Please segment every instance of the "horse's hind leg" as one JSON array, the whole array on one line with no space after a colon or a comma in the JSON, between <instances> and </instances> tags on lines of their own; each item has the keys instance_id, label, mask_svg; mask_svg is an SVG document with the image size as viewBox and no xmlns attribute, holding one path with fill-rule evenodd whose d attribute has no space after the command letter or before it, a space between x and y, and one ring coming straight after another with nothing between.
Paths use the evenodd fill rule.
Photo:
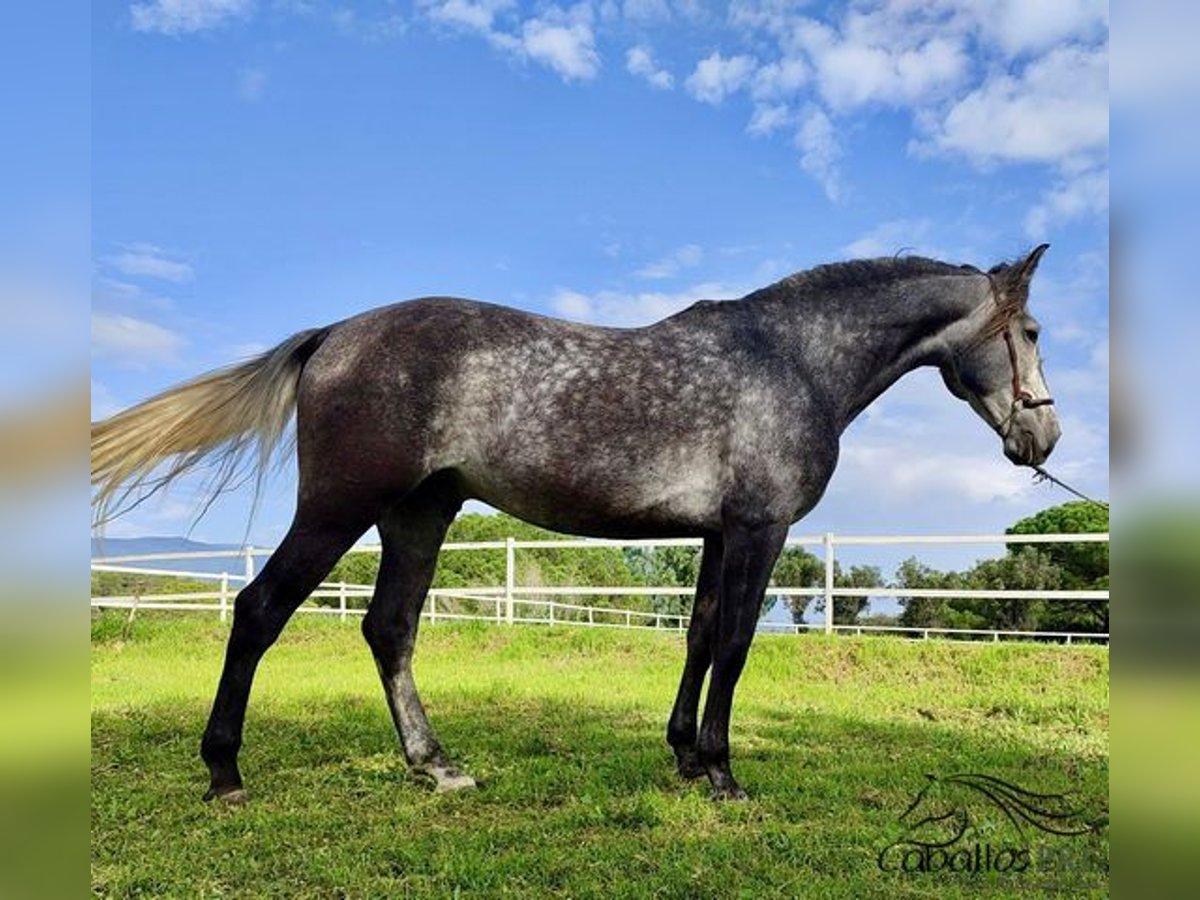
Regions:
<instances>
[{"instance_id":1,"label":"horse's hind leg","mask_svg":"<svg viewBox=\"0 0 1200 900\"><path fill-rule=\"evenodd\" d=\"M247 704L256 667L266 650L273 644L291 615L324 578L340 557L367 528L371 519L361 522L355 514L315 515L311 506L299 509L287 535L256 578L239 593L221 677L200 752L210 771L211 785L204 799L220 798L233 801L243 797L242 782L237 762Z\"/></svg>"},{"instance_id":2,"label":"horse's hind leg","mask_svg":"<svg viewBox=\"0 0 1200 900\"><path fill-rule=\"evenodd\" d=\"M413 678L411 663L422 607L434 574L439 547L463 500L450 479L433 476L408 497L386 512L378 523L382 543L381 562L375 593L363 622L363 633L374 655L389 706L409 766L434 778L438 792L474 787L474 779L457 769L444 753L428 721Z\"/></svg>"},{"instance_id":3,"label":"horse's hind leg","mask_svg":"<svg viewBox=\"0 0 1200 900\"><path fill-rule=\"evenodd\" d=\"M703 776L708 772L699 758L696 746L698 706L705 677L712 660L712 646L716 629L723 547L719 534L705 539L702 553L697 587L688 630L686 659L677 695L668 725L667 738L676 755L678 772L685 778L691 779Z\"/></svg>"}]
</instances>

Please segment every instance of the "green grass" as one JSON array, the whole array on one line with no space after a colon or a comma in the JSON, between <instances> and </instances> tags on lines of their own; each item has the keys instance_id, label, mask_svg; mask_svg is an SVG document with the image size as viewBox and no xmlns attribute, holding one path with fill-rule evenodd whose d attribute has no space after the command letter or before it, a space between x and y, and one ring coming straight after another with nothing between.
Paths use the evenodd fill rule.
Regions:
<instances>
[{"instance_id":1,"label":"green grass","mask_svg":"<svg viewBox=\"0 0 1200 900\"><path fill-rule=\"evenodd\" d=\"M678 781L663 735L683 656L680 636L649 631L450 625L424 626L415 666L430 718L448 750L482 783L479 791L437 796L404 766L370 657L355 624L299 616L261 665L249 711L241 762L251 800L240 808L199 802L208 779L196 753L220 665L226 628L209 618L145 614L129 627L121 615L105 614L93 623L92 700L92 892L110 897L735 897L1008 896L1082 886L1106 894L1107 828L1083 838L1052 838L1088 858L1088 868L1077 874L881 873L875 855L903 832L897 821L927 773L986 772L1033 790L1070 791L1103 813L1108 791L1108 656L1106 648L814 636L758 636L739 688L731 733L735 771L753 798L744 804L713 804L704 784Z\"/></svg>"}]
</instances>

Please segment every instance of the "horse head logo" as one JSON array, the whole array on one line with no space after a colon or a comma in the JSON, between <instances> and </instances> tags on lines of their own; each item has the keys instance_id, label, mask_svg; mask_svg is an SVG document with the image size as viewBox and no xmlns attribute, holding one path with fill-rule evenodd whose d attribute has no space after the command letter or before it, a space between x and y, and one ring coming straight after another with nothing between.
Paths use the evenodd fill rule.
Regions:
<instances>
[{"instance_id":1,"label":"horse head logo","mask_svg":"<svg viewBox=\"0 0 1200 900\"><path fill-rule=\"evenodd\" d=\"M986 820L986 811L998 811L1026 844L1030 829L1055 835L1072 836L1090 833L1096 829L1096 824L1085 820L1083 810L1075 806L1066 794L1032 792L990 775L963 773L946 776L926 775L927 781L898 819L907 831L897 843L937 848L950 846L960 840L970 827Z\"/></svg>"}]
</instances>

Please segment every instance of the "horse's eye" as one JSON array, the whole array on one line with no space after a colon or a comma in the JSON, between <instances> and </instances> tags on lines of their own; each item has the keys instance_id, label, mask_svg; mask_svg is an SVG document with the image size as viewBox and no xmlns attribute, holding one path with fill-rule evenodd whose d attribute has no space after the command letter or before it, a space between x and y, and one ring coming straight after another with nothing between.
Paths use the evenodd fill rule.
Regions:
<instances>
[{"instance_id":1,"label":"horse's eye","mask_svg":"<svg viewBox=\"0 0 1200 900\"><path fill-rule=\"evenodd\" d=\"M1036 344L1038 341L1039 333L1038 329L1030 328L1025 329L1025 334L1031 343Z\"/></svg>"}]
</instances>

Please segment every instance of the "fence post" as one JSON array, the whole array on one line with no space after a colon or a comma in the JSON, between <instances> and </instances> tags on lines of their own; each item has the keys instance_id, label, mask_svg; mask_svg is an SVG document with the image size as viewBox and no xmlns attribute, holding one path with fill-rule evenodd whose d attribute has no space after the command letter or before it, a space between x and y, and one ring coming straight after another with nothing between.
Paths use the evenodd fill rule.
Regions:
<instances>
[{"instance_id":1,"label":"fence post","mask_svg":"<svg viewBox=\"0 0 1200 900\"><path fill-rule=\"evenodd\" d=\"M430 623L435 624L437 620L436 618L437 612L436 608L437 596L431 593L427 595L430 608Z\"/></svg>"},{"instance_id":2,"label":"fence post","mask_svg":"<svg viewBox=\"0 0 1200 900\"><path fill-rule=\"evenodd\" d=\"M505 539L505 551L506 555L505 566L505 616L507 624L513 624L514 618L515 556L514 538L510 536Z\"/></svg>"},{"instance_id":3,"label":"fence post","mask_svg":"<svg viewBox=\"0 0 1200 900\"><path fill-rule=\"evenodd\" d=\"M255 576L255 566L253 552L253 547L248 545L244 551L244 566L245 584L247 585L252 581Z\"/></svg>"},{"instance_id":4,"label":"fence post","mask_svg":"<svg viewBox=\"0 0 1200 900\"><path fill-rule=\"evenodd\" d=\"M834 616L834 598L833 594L834 582L834 537L832 533L826 532L823 537L825 571L824 576L824 630L826 635L833 634Z\"/></svg>"},{"instance_id":5,"label":"fence post","mask_svg":"<svg viewBox=\"0 0 1200 900\"><path fill-rule=\"evenodd\" d=\"M229 586L228 573L222 571L220 585L220 602L219 621L223 623L227 621L228 598Z\"/></svg>"},{"instance_id":6,"label":"fence post","mask_svg":"<svg viewBox=\"0 0 1200 900\"><path fill-rule=\"evenodd\" d=\"M347 617L347 586L344 581L339 583L339 603L340 619L344 622Z\"/></svg>"},{"instance_id":7,"label":"fence post","mask_svg":"<svg viewBox=\"0 0 1200 900\"><path fill-rule=\"evenodd\" d=\"M548 604L549 612L549 623L552 627L555 623L555 602L551 599Z\"/></svg>"}]
</instances>

